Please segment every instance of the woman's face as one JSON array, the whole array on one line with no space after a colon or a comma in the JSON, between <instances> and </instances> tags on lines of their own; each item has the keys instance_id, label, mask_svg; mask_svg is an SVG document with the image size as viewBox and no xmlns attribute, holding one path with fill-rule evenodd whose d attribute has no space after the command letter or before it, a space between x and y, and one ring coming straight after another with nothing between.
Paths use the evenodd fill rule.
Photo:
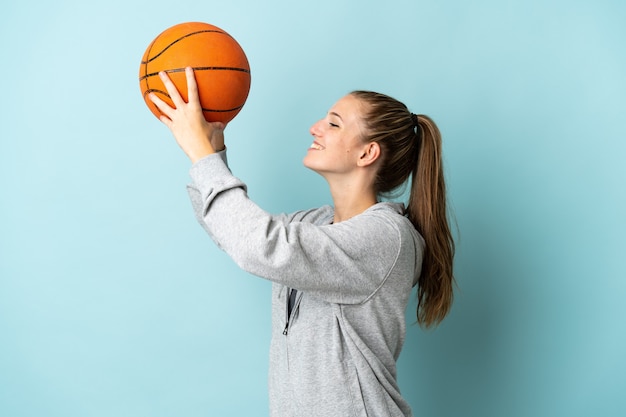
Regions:
<instances>
[{"instance_id":1,"label":"woman's face","mask_svg":"<svg viewBox=\"0 0 626 417\"><path fill-rule=\"evenodd\" d=\"M364 144L362 140L364 129L362 118L362 104L357 98L351 95L347 95L335 103L328 112L325 117L318 121L310 128L310 132L313 137L313 141L303 161L305 166L323 175L348 173L356 167L358 158Z\"/></svg>"}]
</instances>

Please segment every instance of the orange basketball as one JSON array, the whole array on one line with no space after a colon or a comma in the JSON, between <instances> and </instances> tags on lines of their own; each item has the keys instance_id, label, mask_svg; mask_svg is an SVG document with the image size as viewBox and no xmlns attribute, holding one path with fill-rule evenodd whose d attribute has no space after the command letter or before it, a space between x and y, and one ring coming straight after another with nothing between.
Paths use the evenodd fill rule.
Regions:
<instances>
[{"instance_id":1,"label":"orange basketball","mask_svg":"<svg viewBox=\"0 0 626 417\"><path fill-rule=\"evenodd\" d=\"M250 88L251 78L248 60L243 50L236 40L221 28L205 23L195 22L177 24L167 29L155 38L145 51L140 65L139 78L140 88L147 106L157 118L162 114L148 98L148 93L154 93L174 108L173 103L158 75L160 71L166 71L186 102L187 100L187 85L185 75L185 67L189 66L193 68L198 86L200 100L204 116L210 122L219 121L226 124L236 116L245 104Z\"/></svg>"}]
</instances>

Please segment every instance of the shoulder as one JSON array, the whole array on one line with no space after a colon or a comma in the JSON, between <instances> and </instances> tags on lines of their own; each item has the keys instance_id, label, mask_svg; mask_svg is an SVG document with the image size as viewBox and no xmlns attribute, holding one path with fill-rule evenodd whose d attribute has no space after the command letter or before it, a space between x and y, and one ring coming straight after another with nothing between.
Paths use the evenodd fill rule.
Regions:
<instances>
[{"instance_id":1,"label":"shoulder","mask_svg":"<svg viewBox=\"0 0 626 417\"><path fill-rule=\"evenodd\" d=\"M334 211L331 206L326 205L321 207L298 211L290 214L286 214L282 215L286 220L287 223L293 223L297 222L304 223L309 223L315 225L326 225L332 222Z\"/></svg>"},{"instance_id":2,"label":"shoulder","mask_svg":"<svg viewBox=\"0 0 626 417\"><path fill-rule=\"evenodd\" d=\"M425 246L425 242L423 238L405 214L404 205L396 203L379 203L364 213L366 218L369 217L372 224L378 225L372 228L374 238L381 241L387 240L387 244L397 254L394 263L394 268L411 272L406 276L411 276L412 285L416 284L421 268L423 253ZM381 239L380 236L386 236L386 239Z\"/></svg>"},{"instance_id":3,"label":"shoulder","mask_svg":"<svg viewBox=\"0 0 626 417\"><path fill-rule=\"evenodd\" d=\"M406 226L403 220L402 209L402 205L395 205L384 203L378 203L362 213L347 220L329 226L328 232L333 234L334 237L340 241L344 240L361 249L377 249L377 251L394 251L402 239L403 230Z\"/></svg>"},{"instance_id":4,"label":"shoulder","mask_svg":"<svg viewBox=\"0 0 626 417\"><path fill-rule=\"evenodd\" d=\"M379 225L380 227L387 228L391 228L397 231L414 229L413 226L405 215L404 205L400 203L381 202L374 205L360 215L365 222L369 222L373 226Z\"/></svg>"},{"instance_id":5,"label":"shoulder","mask_svg":"<svg viewBox=\"0 0 626 417\"><path fill-rule=\"evenodd\" d=\"M373 206L361 215L363 224L362 227L367 229L372 237L379 238L386 236L388 240L393 240L401 244L412 243L417 250L423 249L424 245L424 240L407 217L405 213L404 205L400 203L381 202Z\"/></svg>"}]
</instances>

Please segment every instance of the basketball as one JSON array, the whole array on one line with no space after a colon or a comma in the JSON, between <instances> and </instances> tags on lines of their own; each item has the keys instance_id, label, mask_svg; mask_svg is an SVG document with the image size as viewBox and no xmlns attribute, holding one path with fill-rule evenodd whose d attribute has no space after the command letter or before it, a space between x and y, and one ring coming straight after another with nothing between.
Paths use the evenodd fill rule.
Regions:
<instances>
[{"instance_id":1,"label":"basketball","mask_svg":"<svg viewBox=\"0 0 626 417\"><path fill-rule=\"evenodd\" d=\"M158 75L160 71L166 71L177 88L184 100L188 100L185 68L189 66L194 69L202 110L207 121L228 123L240 112L248 96L251 80L249 64L246 55L237 41L225 31L215 26L200 22L188 22L170 27L157 36L147 48L142 58L139 73L140 88L145 102L150 110L157 118L161 116L161 111L148 99L148 94L153 93L171 106L175 107Z\"/></svg>"}]
</instances>

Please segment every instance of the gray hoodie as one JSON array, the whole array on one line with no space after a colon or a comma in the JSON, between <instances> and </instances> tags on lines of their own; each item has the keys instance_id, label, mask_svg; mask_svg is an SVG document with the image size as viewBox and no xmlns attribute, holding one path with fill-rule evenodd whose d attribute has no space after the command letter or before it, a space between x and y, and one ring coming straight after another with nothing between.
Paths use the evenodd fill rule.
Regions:
<instances>
[{"instance_id":1,"label":"gray hoodie","mask_svg":"<svg viewBox=\"0 0 626 417\"><path fill-rule=\"evenodd\" d=\"M225 152L203 158L191 167L190 173L192 180L188 190L197 218L211 237L242 269L272 282L272 333L269 374L270 415L274 417L411 417L410 407L400 394L396 379L396 365L405 337L405 308L420 271L424 241L404 215L402 204L378 203L361 214L333 225L333 209L329 206L287 215L271 215L261 209L248 198L245 185L231 173L227 166ZM287 315L288 291L298 289L291 315Z\"/></svg>"}]
</instances>

